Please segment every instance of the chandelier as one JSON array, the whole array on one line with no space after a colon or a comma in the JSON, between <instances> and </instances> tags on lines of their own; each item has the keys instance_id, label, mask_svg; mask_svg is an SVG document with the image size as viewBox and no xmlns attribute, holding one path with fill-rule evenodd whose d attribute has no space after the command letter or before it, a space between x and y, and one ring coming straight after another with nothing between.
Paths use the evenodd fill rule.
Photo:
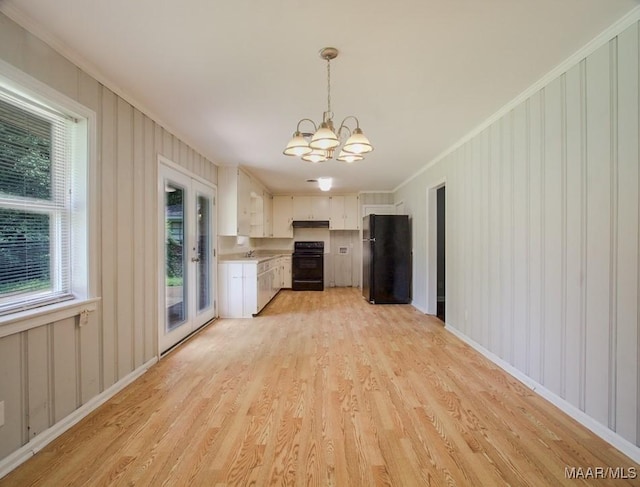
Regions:
<instances>
[{"instance_id":1,"label":"chandelier","mask_svg":"<svg viewBox=\"0 0 640 487\"><path fill-rule=\"evenodd\" d=\"M336 132L333 121L333 113L331 109L331 80L330 61L338 57L338 49L331 47L325 47L320 52L320 57L327 61L327 109L323 114L322 123L318 126L312 119L304 118L299 121L295 132L283 152L285 155L301 157L305 161L317 163L332 159L342 140L346 139L337 157L338 161L350 163L364 159L364 155L374 149L360 128L358 119L354 116L347 116L340 125ZM302 131L301 125L306 122L313 127L313 131ZM352 118L355 122L355 128L351 129L346 122Z\"/></svg>"}]
</instances>

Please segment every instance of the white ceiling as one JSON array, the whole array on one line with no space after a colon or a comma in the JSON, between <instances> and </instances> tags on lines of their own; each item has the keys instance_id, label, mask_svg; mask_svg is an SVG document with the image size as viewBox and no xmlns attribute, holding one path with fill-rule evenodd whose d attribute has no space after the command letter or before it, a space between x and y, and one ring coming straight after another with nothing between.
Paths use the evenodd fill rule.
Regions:
<instances>
[{"instance_id":1,"label":"white ceiling","mask_svg":"<svg viewBox=\"0 0 640 487\"><path fill-rule=\"evenodd\" d=\"M3 10L41 36L99 79L219 165L243 165L276 193L317 191L305 179L333 176L335 192L393 189L636 6L639 0L325 0L135 0L18 0L11 2L0 1ZM356 115L375 149L364 161L348 165L333 160L314 165L281 154L300 117L320 121L326 106L326 65L317 52L324 46L336 46L341 54L332 64L332 106L337 124L348 115Z\"/></svg>"}]
</instances>

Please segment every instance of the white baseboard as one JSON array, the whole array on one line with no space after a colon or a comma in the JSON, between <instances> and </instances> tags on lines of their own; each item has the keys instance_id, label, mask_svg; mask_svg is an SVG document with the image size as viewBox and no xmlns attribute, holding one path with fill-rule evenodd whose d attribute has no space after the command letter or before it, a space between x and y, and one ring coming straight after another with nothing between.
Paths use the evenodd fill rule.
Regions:
<instances>
[{"instance_id":1,"label":"white baseboard","mask_svg":"<svg viewBox=\"0 0 640 487\"><path fill-rule=\"evenodd\" d=\"M16 468L34 455L97 408L138 378L157 362L157 356L150 360L126 376L98 395L94 397L60 421L37 435L27 443L11 454L0 461L0 479Z\"/></svg>"},{"instance_id":2,"label":"white baseboard","mask_svg":"<svg viewBox=\"0 0 640 487\"><path fill-rule=\"evenodd\" d=\"M453 334L482 354L487 358L542 397L557 407L601 438L626 455L637 463L640 463L640 448L600 423L573 405L546 388L517 369L458 330L449 325L445 325L445 329Z\"/></svg>"}]
</instances>

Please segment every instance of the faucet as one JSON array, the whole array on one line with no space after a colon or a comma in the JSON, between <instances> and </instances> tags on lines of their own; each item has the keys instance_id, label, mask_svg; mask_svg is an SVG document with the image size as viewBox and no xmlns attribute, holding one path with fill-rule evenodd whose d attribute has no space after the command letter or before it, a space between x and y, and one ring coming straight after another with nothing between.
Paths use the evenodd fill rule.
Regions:
<instances>
[{"instance_id":1,"label":"faucet","mask_svg":"<svg viewBox=\"0 0 640 487\"><path fill-rule=\"evenodd\" d=\"M245 256L248 258L253 257L254 253L254 250L248 250L250 251L246 252Z\"/></svg>"}]
</instances>

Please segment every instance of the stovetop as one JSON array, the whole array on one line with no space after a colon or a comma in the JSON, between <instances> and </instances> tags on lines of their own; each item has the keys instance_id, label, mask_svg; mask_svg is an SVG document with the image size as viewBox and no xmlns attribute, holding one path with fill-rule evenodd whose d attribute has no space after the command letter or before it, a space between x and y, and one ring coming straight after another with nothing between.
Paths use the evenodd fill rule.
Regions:
<instances>
[{"instance_id":1,"label":"stovetop","mask_svg":"<svg viewBox=\"0 0 640 487\"><path fill-rule=\"evenodd\" d=\"M294 244L294 254L324 254L324 241L295 241Z\"/></svg>"}]
</instances>

